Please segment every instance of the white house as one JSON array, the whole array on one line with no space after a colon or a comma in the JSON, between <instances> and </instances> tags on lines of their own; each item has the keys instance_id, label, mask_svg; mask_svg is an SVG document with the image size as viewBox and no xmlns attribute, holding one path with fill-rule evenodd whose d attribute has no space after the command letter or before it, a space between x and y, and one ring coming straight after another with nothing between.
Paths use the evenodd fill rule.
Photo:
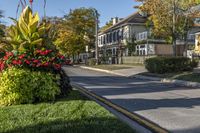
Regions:
<instances>
[{"instance_id":1,"label":"white house","mask_svg":"<svg viewBox=\"0 0 200 133\"><path fill-rule=\"evenodd\" d=\"M126 18L120 20L117 17L113 19L113 26L112 26L104 31L99 33L98 40L98 44L100 51L101 55L106 54L112 57L112 62L114 63L118 63L121 56L127 56L128 54L128 48L126 48L127 42L131 42L134 37L135 39L135 35L138 33L147 31L145 24L146 24L147 18L146 14L138 12L132 14Z\"/></svg>"}]
</instances>

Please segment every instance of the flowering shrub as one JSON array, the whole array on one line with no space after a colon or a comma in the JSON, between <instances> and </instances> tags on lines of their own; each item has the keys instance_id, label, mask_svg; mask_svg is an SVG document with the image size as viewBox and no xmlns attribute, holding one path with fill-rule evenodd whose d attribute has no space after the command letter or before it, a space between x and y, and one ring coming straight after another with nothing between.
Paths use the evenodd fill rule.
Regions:
<instances>
[{"instance_id":1,"label":"flowering shrub","mask_svg":"<svg viewBox=\"0 0 200 133\"><path fill-rule=\"evenodd\" d=\"M14 66L15 67L24 67L34 69L45 69L43 70L54 69L59 70L61 69L61 65L66 62L66 60L64 56L55 51L51 50L35 50L33 53L31 52L17 53L19 52L5 52L5 56L3 56L0 60L0 71Z\"/></svg>"},{"instance_id":2,"label":"flowering shrub","mask_svg":"<svg viewBox=\"0 0 200 133\"><path fill-rule=\"evenodd\" d=\"M57 81L58 75L53 74L49 72L32 71L28 69L22 68L24 69L12 67L11 68L6 70L1 73L0 80L0 106L3 105L7 106L10 105L24 104L29 103L33 103L43 101L50 101L55 100L56 96L60 94L61 93L60 88L56 81Z\"/></svg>"}]
</instances>

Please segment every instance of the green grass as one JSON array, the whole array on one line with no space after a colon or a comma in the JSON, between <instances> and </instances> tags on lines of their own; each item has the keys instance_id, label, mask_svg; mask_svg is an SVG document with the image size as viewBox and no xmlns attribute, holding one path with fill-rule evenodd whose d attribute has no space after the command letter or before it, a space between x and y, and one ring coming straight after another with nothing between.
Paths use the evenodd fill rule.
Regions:
<instances>
[{"instance_id":1,"label":"green grass","mask_svg":"<svg viewBox=\"0 0 200 133\"><path fill-rule=\"evenodd\" d=\"M179 73L169 73L161 74L146 72L142 73L140 73L140 75L149 76L151 76L161 78L168 78L172 79L176 77L177 76L181 75L182 74L186 74L189 72Z\"/></svg>"},{"instance_id":2,"label":"green grass","mask_svg":"<svg viewBox=\"0 0 200 133\"><path fill-rule=\"evenodd\" d=\"M0 132L7 133L135 133L130 127L123 123L113 115L93 101L90 100L83 96L77 91L72 91L68 97L57 101L53 103L43 103L35 104L21 105L6 107L0 107Z\"/></svg>"},{"instance_id":3,"label":"green grass","mask_svg":"<svg viewBox=\"0 0 200 133\"><path fill-rule=\"evenodd\" d=\"M185 72L179 73L181 72L177 73L172 73L158 74L146 72L147 73L142 73L139 75L150 76L162 78L175 79L188 81L195 82L200 82L200 74L191 72Z\"/></svg>"},{"instance_id":4,"label":"green grass","mask_svg":"<svg viewBox=\"0 0 200 133\"><path fill-rule=\"evenodd\" d=\"M183 80L188 81L196 82L200 82L200 74L194 73L190 72L192 73L183 74L176 77L175 79Z\"/></svg>"},{"instance_id":5,"label":"green grass","mask_svg":"<svg viewBox=\"0 0 200 133\"><path fill-rule=\"evenodd\" d=\"M132 68L132 66L122 65L97 65L93 66L90 66L90 67L102 69L107 70L114 70L127 69Z\"/></svg>"},{"instance_id":6,"label":"green grass","mask_svg":"<svg viewBox=\"0 0 200 133\"><path fill-rule=\"evenodd\" d=\"M144 66L144 64L140 63L127 63L126 65L126 63L123 65L135 66Z\"/></svg>"}]
</instances>

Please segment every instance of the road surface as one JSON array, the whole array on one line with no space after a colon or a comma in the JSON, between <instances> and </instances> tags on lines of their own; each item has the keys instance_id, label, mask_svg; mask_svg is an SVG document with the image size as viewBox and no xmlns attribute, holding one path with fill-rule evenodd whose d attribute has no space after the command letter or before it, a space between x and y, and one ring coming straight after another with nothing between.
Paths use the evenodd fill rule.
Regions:
<instances>
[{"instance_id":1,"label":"road surface","mask_svg":"<svg viewBox=\"0 0 200 133\"><path fill-rule=\"evenodd\" d=\"M171 132L180 133L200 133L200 88L190 88L177 86L173 84L160 83L159 81L146 80L131 78L122 77L105 73L88 70L77 67L69 67L64 68L66 72L70 77L71 81L103 97L108 99L114 103L123 107L130 111L138 114L146 118L164 128Z\"/></svg>"}]
</instances>

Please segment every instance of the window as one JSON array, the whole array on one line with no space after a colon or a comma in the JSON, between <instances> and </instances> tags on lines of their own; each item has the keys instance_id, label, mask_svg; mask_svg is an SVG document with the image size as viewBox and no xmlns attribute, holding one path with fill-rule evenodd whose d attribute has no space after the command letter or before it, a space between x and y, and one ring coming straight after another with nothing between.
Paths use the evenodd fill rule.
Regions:
<instances>
[{"instance_id":1,"label":"window","mask_svg":"<svg viewBox=\"0 0 200 133\"><path fill-rule=\"evenodd\" d=\"M121 35L121 39L124 40L124 30L122 28Z\"/></svg>"},{"instance_id":2,"label":"window","mask_svg":"<svg viewBox=\"0 0 200 133\"><path fill-rule=\"evenodd\" d=\"M100 41L101 43L99 44L103 44L103 37L101 35L101 40Z\"/></svg>"},{"instance_id":3,"label":"window","mask_svg":"<svg viewBox=\"0 0 200 133\"><path fill-rule=\"evenodd\" d=\"M106 42L106 36L104 34L103 39L103 44L107 43Z\"/></svg>"},{"instance_id":4,"label":"window","mask_svg":"<svg viewBox=\"0 0 200 133\"><path fill-rule=\"evenodd\" d=\"M109 43L109 34L107 34L106 37L106 43Z\"/></svg>"},{"instance_id":5,"label":"window","mask_svg":"<svg viewBox=\"0 0 200 133\"><path fill-rule=\"evenodd\" d=\"M113 41L113 33L110 33L110 43L114 42Z\"/></svg>"},{"instance_id":6,"label":"window","mask_svg":"<svg viewBox=\"0 0 200 133\"><path fill-rule=\"evenodd\" d=\"M120 31L118 29L117 34L117 41L120 41L120 36L119 35Z\"/></svg>"},{"instance_id":7,"label":"window","mask_svg":"<svg viewBox=\"0 0 200 133\"><path fill-rule=\"evenodd\" d=\"M116 39L116 32L114 32L113 36L113 40L115 43Z\"/></svg>"}]
</instances>

